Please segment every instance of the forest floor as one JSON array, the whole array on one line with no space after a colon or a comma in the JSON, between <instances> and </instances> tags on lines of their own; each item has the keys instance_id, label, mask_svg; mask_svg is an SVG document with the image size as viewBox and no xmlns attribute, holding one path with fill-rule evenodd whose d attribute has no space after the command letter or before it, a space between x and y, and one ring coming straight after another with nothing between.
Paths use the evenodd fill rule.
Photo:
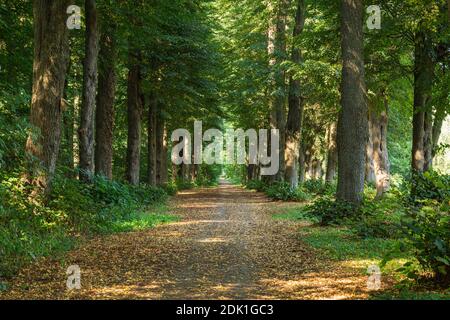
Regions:
<instances>
[{"instance_id":1,"label":"forest floor","mask_svg":"<svg viewBox=\"0 0 450 320\"><path fill-rule=\"evenodd\" d=\"M161 225L149 230L95 237L82 243L79 247L58 259L44 258L22 270L12 282L9 290L0 294L1 299L252 299L363 299L369 296L367 289L367 276L360 269L343 264L329 258L323 253L303 242L299 230L306 226L304 222L273 218L273 213L292 204L272 202L262 194L222 183L219 187L190 190L179 193L170 203L171 213L180 216L179 221ZM81 290L67 291L66 286L66 268L71 265L78 265L81 270Z\"/></svg>"}]
</instances>

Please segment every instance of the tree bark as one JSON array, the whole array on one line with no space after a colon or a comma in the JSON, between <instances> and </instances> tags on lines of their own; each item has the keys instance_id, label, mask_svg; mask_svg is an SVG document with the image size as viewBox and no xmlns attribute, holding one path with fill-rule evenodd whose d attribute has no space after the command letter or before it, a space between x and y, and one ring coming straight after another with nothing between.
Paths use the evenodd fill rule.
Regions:
<instances>
[{"instance_id":1,"label":"tree bark","mask_svg":"<svg viewBox=\"0 0 450 320\"><path fill-rule=\"evenodd\" d=\"M283 180L285 171L285 139L286 118L285 103L286 97L285 73L281 68L281 64L286 58L286 27L287 13L289 2L288 0L283 0L273 3L269 1L269 13L270 17L268 32L268 50L270 74L270 83L269 87L270 97L270 125L272 129L279 129L279 136L280 140L278 153L280 166L278 173L267 179L272 180ZM269 150L271 144L269 140Z\"/></svg>"},{"instance_id":2,"label":"tree bark","mask_svg":"<svg viewBox=\"0 0 450 320\"><path fill-rule=\"evenodd\" d=\"M294 79L291 75L290 79L288 105L289 105L288 118L286 128L285 159L286 163L285 168L285 178L292 188L297 188L299 183L299 158L301 134L303 111L303 102L301 96L300 80ZM301 49L296 46L295 42L303 30L305 19L305 5L304 0L299 0L298 2L293 37L292 62L296 64L301 64Z\"/></svg>"},{"instance_id":3,"label":"tree bark","mask_svg":"<svg viewBox=\"0 0 450 320\"><path fill-rule=\"evenodd\" d=\"M414 87L414 103L413 126L412 164L412 168L413 172L422 172L429 168L429 156L431 140L430 137L431 124L430 122L431 110L428 110L430 105L432 93L432 86L434 74L434 65L432 55L432 42L424 31L420 31L416 34L415 43Z\"/></svg>"},{"instance_id":4,"label":"tree bark","mask_svg":"<svg viewBox=\"0 0 450 320\"><path fill-rule=\"evenodd\" d=\"M378 199L382 198L385 193L389 190L390 184L390 165L388 156L387 139L388 115L388 106L386 97L384 95L384 110L380 113L374 112L372 117L373 147L373 158L376 181L376 188L377 192L376 197Z\"/></svg>"},{"instance_id":5,"label":"tree bark","mask_svg":"<svg viewBox=\"0 0 450 320\"><path fill-rule=\"evenodd\" d=\"M86 20L86 32L83 89L81 115L79 131L79 154L80 161L79 165L80 171L80 180L87 182L91 181L94 171L94 119L96 104L97 83L98 75L98 61L99 43L98 39L99 35L98 28L96 2L95 0L85 0Z\"/></svg>"},{"instance_id":6,"label":"tree bark","mask_svg":"<svg viewBox=\"0 0 450 320\"><path fill-rule=\"evenodd\" d=\"M337 199L353 203L360 204L363 198L365 171L365 150L368 128L365 77L363 54L363 5L362 0L342 0L341 13L342 52L343 64L341 91L341 99L342 109L340 113L338 127L338 178Z\"/></svg>"},{"instance_id":7,"label":"tree bark","mask_svg":"<svg viewBox=\"0 0 450 320\"><path fill-rule=\"evenodd\" d=\"M440 115L441 114L436 114L434 119L432 133L432 152L433 160L436 154L436 149L438 146L441 133L444 119L444 116Z\"/></svg>"},{"instance_id":8,"label":"tree bark","mask_svg":"<svg viewBox=\"0 0 450 320\"><path fill-rule=\"evenodd\" d=\"M160 110L157 124L156 129L156 133L157 133L156 137L157 141L156 146L156 154L157 176L156 183L161 186L167 184L168 180L168 168L167 157L168 153L167 140L167 134L166 125L162 110Z\"/></svg>"},{"instance_id":9,"label":"tree bark","mask_svg":"<svg viewBox=\"0 0 450 320\"><path fill-rule=\"evenodd\" d=\"M299 160L299 184L303 184L305 180L305 171L306 173L305 164L305 152L301 141L300 145Z\"/></svg>"},{"instance_id":10,"label":"tree bark","mask_svg":"<svg viewBox=\"0 0 450 320\"><path fill-rule=\"evenodd\" d=\"M328 139L327 161L326 176L326 183L332 183L336 176L336 171L338 159L337 148L337 122L333 122L330 126L329 130Z\"/></svg>"},{"instance_id":11,"label":"tree bark","mask_svg":"<svg viewBox=\"0 0 450 320\"><path fill-rule=\"evenodd\" d=\"M275 80L276 86L274 107L276 115L277 129L279 129L279 136L280 140L279 147L279 170L275 180L279 181L284 180L285 174L286 125L286 74L280 65L287 59L286 44L286 36L287 14L289 4L289 0L280 0L277 17L275 43L275 52L277 59L277 65L275 71Z\"/></svg>"},{"instance_id":12,"label":"tree bark","mask_svg":"<svg viewBox=\"0 0 450 320\"><path fill-rule=\"evenodd\" d=\"M373 123L375 115L373 110L369 110L368 113L368 137L366 145L366 149L365 170L365 182L369 183L370 184L375 184L376 180L374 166L374 158L373 160L374 151L373 147L374 139L373 134L374 136L373 127Z\"/></svg>"},{"instance_id":13,"label":"tree bark","mask_svg":"<svg viewBox=\"0 0 450 320\"><path fill-rule=\"evenodd\" d=\"M108 29L102 33L100 46L99 77L97 100L96 121L96 131L95 135L96 139L95 150L95 171L97 175L101 175L111 180L112 178L113 146L113 134L115 113L114 108L116 88L117 79L115 67L116 68L117 51L114 36L114 31Z\"/></svg>"},{"instance_id":14,"label":"tree bark","mask_svg":"<svg viewBox=\"0 0 450 320\"><path fill-rule=\"evenodd\" d=\"M34 52L32 97L30 117L30 122L32 129L26 144L26 150L29 160L28 180L34 186L33 195L47 195L51 190L51 183L56 167L60 145L62 114L63 110L62 100L69 58L68 30L65 26L66 18L66 11L69 4L68 0L55 1L49 0L34 0L33 5L34 27Z\"/></svg>"},{"instance_id":15,"label":"tree bark","mask_svg":"<svg viewBox=\"0 0 450 320\"><path fill-rule=\"evenodd\" d=\"M149 99L148 114L147 130L148 136L148 163L147 180L148 184L154 186L158 183L156 181L157 175L157 165L156 167L157 150L156 146L157 140L157 126L158 102L156 97L153 93Z\"/></svg>"},{"instance_id":16,"label":"tree bark","mask_svg":"<svg viewBox=\"0 0 450 320\"><path fill-rule=\"evenodd\" d=\"M140 86L141 77L140 70L139 57L130 54L130 67L128 75L128 85L127 94L128 98L127 102L128 108L128 130L127 153L127 159L126 178L129 183L133 185L138 185L140 182L140 166L141 132L142 102L141 103Z\"/></svg>"}]
</instances>

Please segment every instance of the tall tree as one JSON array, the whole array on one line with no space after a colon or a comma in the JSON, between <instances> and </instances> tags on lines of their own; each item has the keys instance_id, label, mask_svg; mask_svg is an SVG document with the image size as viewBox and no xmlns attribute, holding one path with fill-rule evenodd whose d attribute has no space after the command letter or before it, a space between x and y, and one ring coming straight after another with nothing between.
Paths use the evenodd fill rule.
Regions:
<instances>
[{"instance_id":1,"label":"tall tree","mask_svg":"<svg viewBox=\"0 0 450 320\"><path fill-rule=\"evenodd\" d=\"M140 54L130 54L130 67L128 75L127 103L128 125L127 154L126 179L131 184L138 185L140 181L140 162L141 140L141 123L142 111L141 88L141 71L140 60L141 62Z\"/></svg>"},{"instance_id":2,"label":"tall tree","mask_svg":"<svg viewBox=\"0 0 450 320\"><path fill-rule=\"evenodd\" d=\"M339 116L338 131L338 180L337 199L359 204L362 200L364 187L365 165L365 150L368 127L366 93L363 51L363 0L341 0L341 41L343 62L341 92L341 105L342 109Z\"/></svg>"},{"instance_id":3,"label":"tall tree","mask_svg":"<svg viewBox=\"0 0 450 320\"><path fill-rule=\"evenodd\" d=\"M157 98L153 92L150 96L148 106L147 132L148 142L148 155L147 164L148 168L147 177L147 182L149 185L156 186L157 168L156 164L157 152L157 117L157 113L158 103Z\"/></svg>"},{"instance_id":4,"label":"tall tree","mask_svg":"<svg viewBox=\"0 0 450 320\"><path fill-rule=\"evenodd\" d=\"M337 122L333 121L330 126L328 132L328 137L327 158L326 177L325 179L327 183L331 183L335 179L338 160L337 147Z\"/></svg>"},{"instance_id":5,"label":"tall tree","mask_svg":"<svg viewBox=\"0 0 450 320\"><path fill-rule=\"evenodd\" d=\"M387 143L388 110L388 102L385 93L383 92L381 97L383 101L383 110L373 112L371 124L372 128L373 142L373 164L376 182L377 198L381 198L388 190L390 186L390 166L388 154Z\"/></svg>"},{"instance_id":6,"label":"tall tree","mask_svg":"<svg viewBox=\"0 0 450 320\"><path fill-rule=\"evenodd\" d=\"M285 159L286 163L285 170L285 178L292 188L297 188L299 181L299 162L300 144L303 110L303 102L301 96L300 79L295 79L291 74L289 82L288 117L286 127ZM293 33L293 44L291 61L295 64L300 64L301 60L301 50L298 46L298 37L303 31L305 20L305 5L304 0L299 0L297 4L297 8Z\"/></svg>"},{"instance_id":7,"label":"tall tree","mask_svg":"<svg viewBox=\"0 0 450 320\"><path fill-rule=\"evenodd\" d=\"M434 70L434 64L432 54L432 41L430 35L424 30L419 30L415 36L414 83L414 103L413 126L412 170L416 172L422 172L427 168L426 153L429 148L426 144L431 144L430 134L432 127L432 122L430 106L432 94L432 89Z\"/></svg>"},{"instance_id":8,"label":"tall tree","mask_svg":"<svg viewBox=\"0 0 450 320\"><path fill-rule=\"evenodd\" d=\"M97 105L95 123L96 121L95 144L95 170L96 174L101 175L112 180L113 145L114 109L117 79L116 72L116 65L117 53L114 29L105 26L102 31L100 43L99 66L99 78L97 100Z\"/></svg>"},{"instance_id":9,"label":"tall tree","mask_svg":"<svg viewBox=\"0 0 450 320\"><path fill-rule=\"evenodd\" d=\"M98 71L99 33L98 28L96 0L85 0L86 22L86 38L85 47L84 70L82 104L80 116L79 138L80 180L87 182L91 180L94 172L94 119L96 102Z\"/></svg>"},{"instance_id":10,"label":"tall tree","mask_svg":"<svg viewBox=\"0 0 450 320\"><path fill-rule=\"evenodd\" d=\"M51 182L54 174L59 151L61 136L61 124L63 108L62 102L69 57L68 30L65 26L66 18L66 11L69 4L68 0L55 1L49 0L34 0L33 5L34 27L34 51L32 96L30 121L32 129L27 141L26 148L30 163L29 172L30 183L36 187L34 194L48 194L51 189Z\"/></svg>"}]
</instances>

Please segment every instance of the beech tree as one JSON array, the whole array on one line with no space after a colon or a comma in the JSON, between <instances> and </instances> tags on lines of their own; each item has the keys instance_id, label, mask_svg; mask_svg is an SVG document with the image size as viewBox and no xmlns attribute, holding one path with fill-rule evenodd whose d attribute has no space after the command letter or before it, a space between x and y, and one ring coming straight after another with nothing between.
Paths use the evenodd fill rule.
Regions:
<instances>
[{"instance_id":1,"label":"beech tree","mask_svg":"<svg viewBox=\"0 0 450 320\"><path fill-rule=\"evenodd\" d=\"M288 116L287 120L286 129L285 157L286 163L286 181L288 181L292 188L298 188L299 172L299 163L300 143L303 115L303 103L301 95L301 88L300 79L295 79L291 74L289 82ZM292 54L291 61L296 64L300 64L301 60L301 50L296 43L297 38L302 33L305 21L305 5L304 0L298 0L293 36Z\"/></svg>"},{"instance_id":2,"label":"beech tree","mask_svg":"<svg viewBox=\"0 0 450 320\"><path fill-rule=\"evenodd\" d=\"M94 141L95 115L97 91L98 69L99 34L98 25L97 9L95 0L85 0L86 20L86 38L85 47L84 70L83 85L82 104L80 114L81 117L78 131L79 135L79 155L80 161L79 165L80 171L80 179L83 181L90 181L94 173Z\"/></svg>"},{"instance_id":3,"label":"beech tree","mask_svg":"<svg viewBox=\"0 0 450 320\"><path fill-rule=\"evenodd\" d=\"M51 183L56 167L60 147L62 115L64 111L63 95L69 56L68 35L68 30L65 26L66 20L66 11L70 1L34 0L33 5L34 29L34 46L33 81L30 124L32 130L28 137L26 145L26 150L29 157L29 181L35 187L34 194L49 194L51 187Z\"/></svg>"},{"instance_id":4,"label":"beech tree","mask_svg":"<svg viewBox=\"0 0 450 320\"><path fill-rule=\"evenodd\" d=\"M339 116L338 129L338 180L337 199L359 204L362 200L364 187L365 148L368 128L365 77L363 47L363 4L361 0L341 0L341 17L342 57L343 61L341 95L342 110Z\"/></svg>"}]
</instances>

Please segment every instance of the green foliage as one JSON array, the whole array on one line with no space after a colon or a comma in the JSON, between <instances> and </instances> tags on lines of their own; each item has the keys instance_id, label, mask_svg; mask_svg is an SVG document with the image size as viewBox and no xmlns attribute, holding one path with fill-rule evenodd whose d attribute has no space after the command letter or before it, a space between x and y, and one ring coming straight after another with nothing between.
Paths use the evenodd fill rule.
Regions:
<instances>
[{"instance_id":1,"label":"green foliage","mask_svg":"<svg viewBox=\"0 0 450 320\"><path fill-rule=\"evenodd\" d=\"M186 190L193 189L195 186L195 182L191 181L192 180L187 180L180 178L176 180L176 185L178 190Z\"/></svg>"},{"instance_id":2,"label":"green foliage","mask_svg":"<svg viewBox=\"0 0 450 320\"><path fill-rule=\"evenodd\" d=\"M423 200L435 200L441 202L450 197L450 175L442 175L435 171L429 171L424 173L414 173L409 181L409 186L411 190L410 199L411 203L417 203Z\"/></svg>"},{"instance_id":3,"label":"green foliage","mask_svg":"<svg viewBox=\"0 0 450 320\"><path fill-rule=\"evenodd\" d=\"M442 203L435 201L427 201L419 208L412 208L402 222L402 226L406 232L407 238L411 243L414 248L414 254L416 259L425 270L431 270L434 274L437 280L443 284L450 285L450 198ZM412 271L407 274L414 276Z\"/></svg>"},{"instance_id":4,"label":"green foliage","mask_svg":"<svg viewBox=\"0 0 450 320\"><path fill-rule=\"evenodd\" d=\"M300 188L292 188L289 183L283 182L278 182L268 186L265 190L266 194L272 199L276 200L291 201L305 201L310 197Z\"/></svg>"},{"instance_id":5,"label":"green foliage","mask_svg":"<svg viewBox=\"0 0 450 320\"><path fill-rule=\"evenodd\" d=\"M353 231L357 235L364 238L375 238L394 239L401 238L402 234L400 230L400 221L405 213L405 209L395 194L386 194L384 198L376 201L372 200L366 200L358 209L356 214L345 222Z\"/></svg>"},{"instance_id":6,"label":"green foliage","mask_svg":"<svg viewBox=\"0 0 450 320\"><path fill-rule=\"evenodd\" d=\"M395 194L388 194L380 201L366 200L358 207L350 203L336 200L332 197L326 196L317 198L312 204L307 206L302 210L305 215L316 220L322 225L328 225L332 224L348 226L356 236L367 238L398 238L402 236L399 230L400 222L401 218L404 214L405 210Z\"/></svg>"},{"instance_id":7,"label":"green foliage","mask_svg":"<svg viewBox=\"0 0 450 320\"><path fill-rule=\"evenodd\" d=\"M45 204L38 201L30 201L29 197L30 193L29 186L17 176L0 179L0 256L0 277L12 276L20 266L38 257L53 254L67 250L73 245L75 237L81 234L108 233L118 231L127 231L136 228L142 228L173 219L160 213L156 215L147 214L145 208L165 201L167 194L163 189L144 186L137 187L118 182L112 182L100 177L95 178L92 184L86 185L77 180L57 176L54 181L52 193Z\"/></svg>"},{"instance_id":8,"label":"green foliage","mask_svg":"<svg viewBox=\"0 0 450 320\"><path fill-rule=\"evenodd\" d=\"M265 182L261 180L251 180L247 182L246 187L246 188L260 192L265 192L268 188L268 184Z\"/></svg>"},{"instance_id":9,"label":"green foliage","mask_svg":"<svg viewBox=\"0 0 450 320\"><path fill-rule=\"evenodd\" d=\"M163 187L168 196L172 196L176 195L178 191L178 187L176 183L173 181L171 181L168 183Z\"/></svg>"},{"instance_id":10,"label":"green foliage","mask_svg":"<svg viewBox=\"0 0 450 320\"><path fill-rule=\"evenodd\" d=\"M337 188L336 182L330 183L325 183L324 181L320 180L316 180L312 179L314 180L308 180L303 183L302 187L309 193L317 195L327 195L331 196L332 195L336 192L336 188Z\"/></svg>"},{"instance_id":11,"label":"green foliage","mask_svg":"<svg viewBox=\"0 0 450 320\"><path fill-rule=\"evenodd\" d=\"M357 212L357 208L353 204L342 201L335 200L334 198L326 196L317 199L310 205L309 205L304 208L304 212L309 216L319 221L321 225L325 225L336 224L342 223L345 218L349 218L355 216Z\"/></svg>"}]
</instances>

